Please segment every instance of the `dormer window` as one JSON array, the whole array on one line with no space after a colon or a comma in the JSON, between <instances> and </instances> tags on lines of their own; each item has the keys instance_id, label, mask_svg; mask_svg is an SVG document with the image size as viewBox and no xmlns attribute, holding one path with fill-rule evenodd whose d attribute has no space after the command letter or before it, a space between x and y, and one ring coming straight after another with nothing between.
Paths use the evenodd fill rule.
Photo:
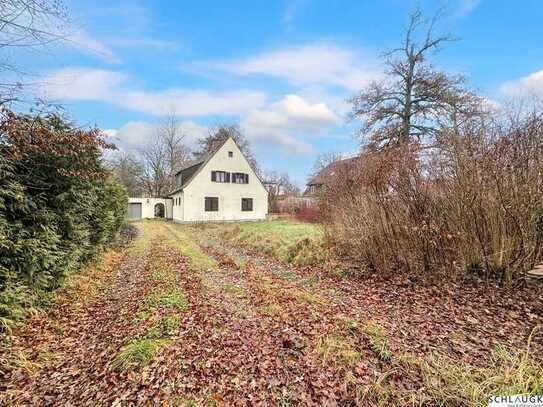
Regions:
<instances>
[{"instance_id":1,"label":"dormer window","mask_svg":"<svg viewBox=\"0 0 543 407\"><path fill-rule=\"evenodd\" d=\"M232 151L228 151L228 157L232 158L233 156L233 152Z\"/></svg>"}]
</instances>

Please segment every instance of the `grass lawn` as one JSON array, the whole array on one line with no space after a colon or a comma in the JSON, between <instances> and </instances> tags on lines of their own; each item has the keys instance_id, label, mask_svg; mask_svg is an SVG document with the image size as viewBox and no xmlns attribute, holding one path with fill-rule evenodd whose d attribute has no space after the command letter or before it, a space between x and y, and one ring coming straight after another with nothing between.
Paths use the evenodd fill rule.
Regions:
<instances>
[{"instance_id":1,"label":"grass lawn","mask_svg":"<svg viewBox=\"0 0 543 407\"><path fill-rule=\"evenodd\" d=\"M292 220L274 220L272 221L198 225L194 228L204 228L237 245L269 255L283 261L297 265L324 265L329 263L333 257L323 244L323 231L321 226Z\"/></svg>"}]
</instances>

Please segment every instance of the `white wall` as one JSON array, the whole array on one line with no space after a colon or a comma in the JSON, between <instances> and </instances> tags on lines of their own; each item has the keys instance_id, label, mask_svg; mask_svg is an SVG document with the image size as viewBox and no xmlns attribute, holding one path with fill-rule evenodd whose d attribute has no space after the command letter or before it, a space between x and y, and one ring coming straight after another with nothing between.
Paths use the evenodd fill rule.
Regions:
<instances>
[{"instance_id":1,"label":"white wall","mask_svg":"<svg viewBox=\"0 0 543 407\"><path fill-rule=\"evenodd\" d=\"M174 199L172 199L172 202L176 202L173 204L173 219L178 221L183 220L183 206L184 202L183 197L183 191L181 191L174 194L170 196Z\"/></svg>"},{"instance_id":2,"label":"white wall","mask_svg":"<svg viewBox=\"0 0 543 407\"><path fill-rule=\"evenodd\" d=\"M268 212L268 202L266 190L233 140L229 139L204 167L196 175L183 190L183 205L179 207L180 214L174 207L174 220L190 222L201 221L223 221L246 220L258 220L265 219ZM241 172L249 174L249 184L221 183L211 181L211 171ZM205 212L204 197L219 197L219 212ZM241 210L241 198L253 198L253 211L247 212ZM233 151L233 157L228 156L229 151Z\"/></svg>"},{"instance_id":3,"label":"white wall","mask_svg":"<svg viewBox=\"0 0 543 407\"><path fill-rule=\"evenodd\" d=\"M147 218L149 219L154 218L154 209L156 204L160 203L164 204L165 208L165 218L172 218L172 200L167 198L129 198L128 203L142 203L142 218Z\"/></svg>"}]
</instances>

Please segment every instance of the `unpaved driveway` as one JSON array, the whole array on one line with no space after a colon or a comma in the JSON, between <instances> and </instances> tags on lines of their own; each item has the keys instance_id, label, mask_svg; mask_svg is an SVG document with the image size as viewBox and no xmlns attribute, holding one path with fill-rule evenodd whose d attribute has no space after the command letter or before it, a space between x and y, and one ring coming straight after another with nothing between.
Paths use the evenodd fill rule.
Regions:
<instances>
[{"instance_id":1,"label":"unpaved driveway","mask_svg":"<svg viewBox=\"0 0 543 407\"><path fill-rule=\"evenodd\" d=\"M471 359L486 355L487 349L495 340L523 343L522 333L514 337L507 336L508 329L533 310L497 311L489 306L488 312L501 319L503 332L489 337L479 328L484 312L473 315L462 305L463 297L437 292L425 319L418 310L418 300L432 293L402 286L366 288L360 283L328 276L316 270L293 268L254 253L248 253L225 243L210 229L180 226L162 222L144 222L139 225L142 233L130 249L109 254L107 264L93 276L92 288L78 287L61 295L49 312L35 316L2 347L1 402L7 405L208 405L324 405L367 404L381 388L378 383L385 378L403 392L415 391L420 385L416 376L404 377L393 367L384 351L401 352L407 351L423 354L431 347L451 349L462 358ZM394 338L385 350L378 348L367 327L370 320ZM121 357L134 344L151 346L127 361ZM451 340L457 332L471 338ZM403 305L398 303L397 296L411 299ZM412 297L404 297L410 289Z\"/></svg>"}]
</instances>

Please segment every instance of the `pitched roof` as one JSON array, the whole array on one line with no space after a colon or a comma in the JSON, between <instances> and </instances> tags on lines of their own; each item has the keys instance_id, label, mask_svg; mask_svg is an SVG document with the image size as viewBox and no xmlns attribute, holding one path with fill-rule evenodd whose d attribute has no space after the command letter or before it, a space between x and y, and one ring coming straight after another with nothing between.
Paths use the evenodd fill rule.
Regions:
<instances>
[{"instance_id":1,"label":"pitched roof","mask_svg":"<svg viewBox=\"0 0 543 407\"><path fill-rule=\"evenodd\" d=\"M213 151L208 153L198 161L182 169L176 173L176 177L181 173L182 184L174 190L167 195L169 196L176 193L184 189L196 176L206 165L213 157L226 143L226 142L231 139L237 147L237 143L233 137L229 136L222 141ZM254 172L258 180L262 183L262 181L256 171L253 168L253 172Z\"/></svg>"},{"instance_id":2,"label":"pitched roof","mask_svg":"<svg viewBox=\"0 0 543 407\"><path fill-rule=\"evenodd\" d=\"M192 177L200 168L203 164L204 164L205 160L200 160L182 169L175 174L177 178L180 174L181 176L181 184L178 188L178 189L182 189L189 182Z\"/></svg>"},{"instance_id":3,"label":"pitched roof","mask_svg":"<svg viewBox=\"0 0 543 407\"><path fill-rule=\"evenodd\" d=\"M208 153L202 157L195 163L193 163L186 167L181 169L176 174L176 178L180 173L181 175L182 184L171 192L170 191L170 195L174 194L182 190L191 182L200 171L209 161L223 146L231 137L228 137L221 142L214 151Z\"/></svg>"},{"instance_id":4,"label":"pitched roof","mask_svg":"<svg viewBox=\"0 0 543 407\"><path fill-rule=\"evenodd\" d=\"M360 158L360 156L356 156L350 158L338 160L333 162L329 164L320 171L308 181L306 185L310 186L313 185L321 185L326 184L327 179L335 175L348 169L348 167L356 163Z\"/></svg>"}]
</instances>

